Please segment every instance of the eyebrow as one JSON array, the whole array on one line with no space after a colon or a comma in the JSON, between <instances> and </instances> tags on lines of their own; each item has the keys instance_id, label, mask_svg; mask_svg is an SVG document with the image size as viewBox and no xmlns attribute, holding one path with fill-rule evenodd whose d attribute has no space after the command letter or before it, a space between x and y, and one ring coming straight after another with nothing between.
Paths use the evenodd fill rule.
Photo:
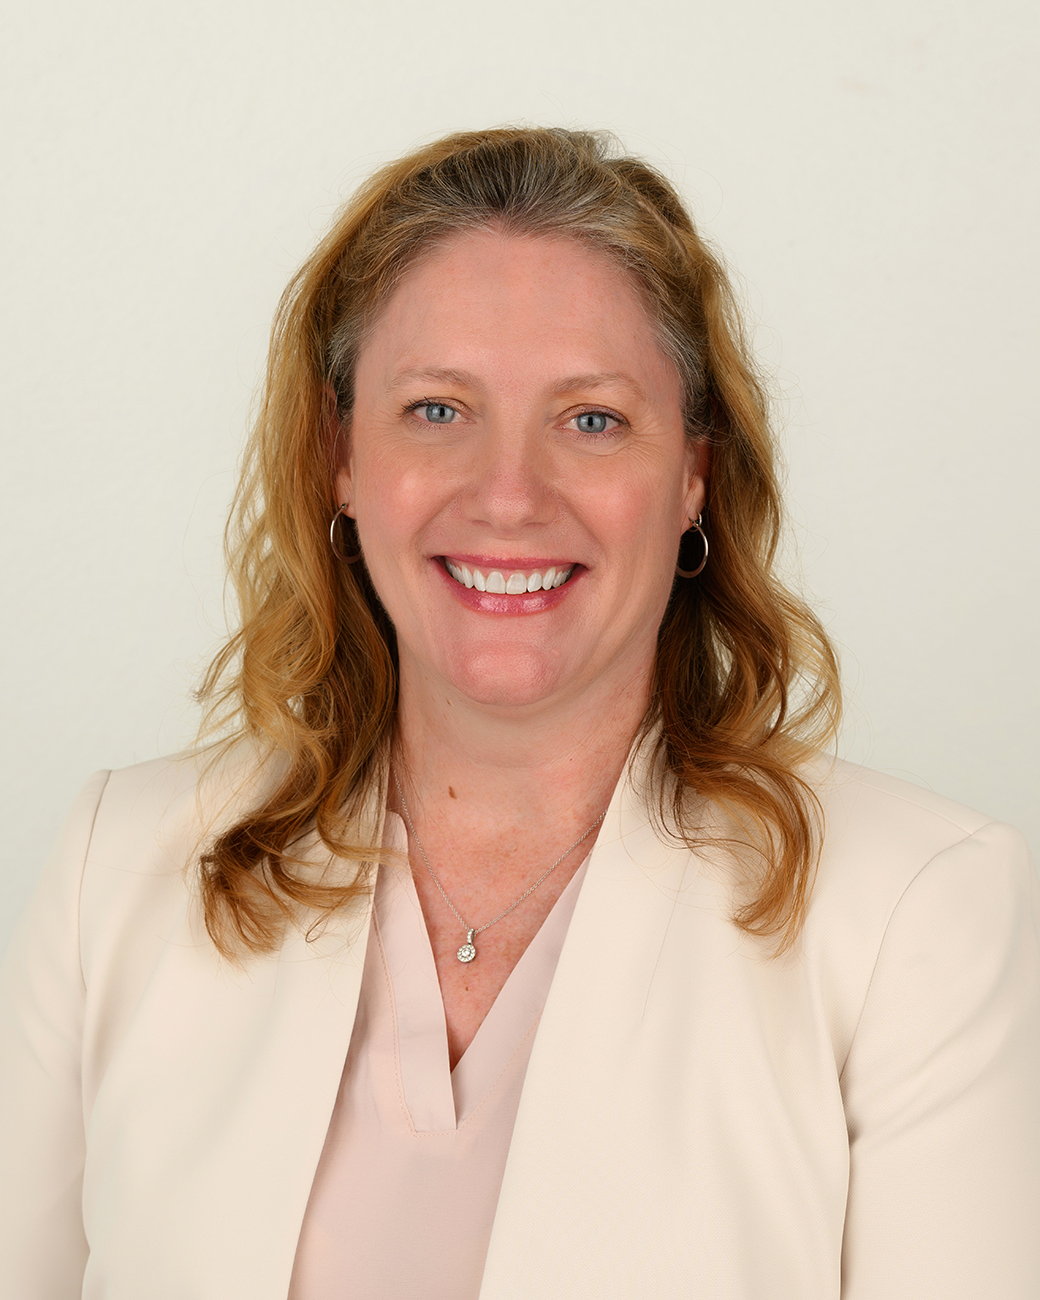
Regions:
<instances>
[{"instance_id":1,"label":"eyebrow","mask_svg":"<svg viewBox=\"0 0 1040 1300\"><path fill-rule=\"evenodd\" d=\"M391 392L416 380L429 380L448 383L471 388L477 386L475 378L467 373L449 368L423 367L415 367L399 372L387 386Z\"/></svg>"},{"instance_id":2,"label":"eyebrow","mask_svg":"<svg viewBox=\"0 0 1040 1300\"><path fill-rule=\"evenodd\" d=\"M626 387L639 398L645 398L644 390L632 377L619 372L595 372L564 377L553 384L552 390L553 396L562 396L579 391L585 391L613 384ZM388 387L391 392L417 380L443 382L473 389L481 387L479 380L472 374L451 368L429 367L418 367L405 370L396 375Z\"/></svg>"}]
</instances>

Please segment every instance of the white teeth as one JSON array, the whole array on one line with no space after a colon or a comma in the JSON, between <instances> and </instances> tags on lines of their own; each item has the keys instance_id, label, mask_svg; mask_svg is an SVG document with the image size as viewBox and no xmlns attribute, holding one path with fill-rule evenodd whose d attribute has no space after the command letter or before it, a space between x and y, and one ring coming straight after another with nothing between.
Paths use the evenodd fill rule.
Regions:
<instances>
[{"instance_id":1,"label":"white teeth","mask_svg":"<svg viewBox=\"0 0 1040 1300\"><path fill-rule=\"evenodd\" d=\"M510 572L508 578L499 570L492 570L486 576L481 570L444 559L445 566L452 577L467 588L489 593L517 595L552 589L560 586L569 579L573 572L573 565L561 569L551 565L543 573L533 572L529 574L519 571Z\"/></svg>"}]
</instances>

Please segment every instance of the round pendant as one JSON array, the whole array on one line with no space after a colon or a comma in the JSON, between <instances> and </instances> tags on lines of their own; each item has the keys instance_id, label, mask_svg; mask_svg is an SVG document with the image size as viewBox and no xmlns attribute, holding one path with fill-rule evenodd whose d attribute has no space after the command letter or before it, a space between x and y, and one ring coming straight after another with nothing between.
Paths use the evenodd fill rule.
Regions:
<instances>
[{"instance_id":1,"label":"round pendant","mask_svg":"<svg viewBox=\"0 0 1040 1300\"><path fill-rule=\"evenodd\" d=\"M460 962L465 963L471 962L476 957L476 949L473 943L475 932L472 928L467 931L467 937L466 941L457 951L457 957Z\"/></svg>"}]
</instances>

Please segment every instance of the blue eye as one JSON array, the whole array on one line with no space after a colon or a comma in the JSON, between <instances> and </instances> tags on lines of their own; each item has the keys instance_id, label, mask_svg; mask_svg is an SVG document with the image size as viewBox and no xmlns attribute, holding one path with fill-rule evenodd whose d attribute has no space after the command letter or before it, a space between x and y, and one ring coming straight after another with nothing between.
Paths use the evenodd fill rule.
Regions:
<instances>
[{"instance_id":1,"label":"blue eye","mask_svg":"<svg viewBox=\"0 0 1040 1300\"><path fill-rule=\"evenodd\" d=\"M580 432L590 434L599 434L605 432L607 428L607 422L611 417L601 412L587 412L576 416L576 424Z\"/></svg>"},{"instance_id":2,"label":"blue eye","mask_svg":"<svg viewBox=\"0 0 1040 1300\"><path fill-rule=\"evenodd\" d=\"M428 403L419 408L427 422L445 424L453 422L457 413L453 407L440 403Z\"/></svg>"}]
</instances>

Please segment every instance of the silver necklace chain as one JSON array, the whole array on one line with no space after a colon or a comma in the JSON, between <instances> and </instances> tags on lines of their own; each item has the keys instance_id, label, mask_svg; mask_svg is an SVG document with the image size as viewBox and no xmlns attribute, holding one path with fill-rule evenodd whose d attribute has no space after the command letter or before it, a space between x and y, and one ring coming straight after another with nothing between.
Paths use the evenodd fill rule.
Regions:
<instances>
[{"instance_id":1,"label":"silver necklace chain","mask_svg":"<svg viewBox=\"0 0 1040 1300\"><path fill-rule=\"evenodd\" d=\"M465 963L473 961L477 954L473 940L476 936L503 919L531 895L548 877L596 828L606 815L606 809L591 825L556 861L551 864L535 882L504 910L491 920L478 927L470 927L445 891L428 858L419 838L409 812L401 784L395 770L391 769L407 825L422 858L440 894L467 934L466 942L459 948L456 955L459 961Z\"/></svg>"}]
</instances>

